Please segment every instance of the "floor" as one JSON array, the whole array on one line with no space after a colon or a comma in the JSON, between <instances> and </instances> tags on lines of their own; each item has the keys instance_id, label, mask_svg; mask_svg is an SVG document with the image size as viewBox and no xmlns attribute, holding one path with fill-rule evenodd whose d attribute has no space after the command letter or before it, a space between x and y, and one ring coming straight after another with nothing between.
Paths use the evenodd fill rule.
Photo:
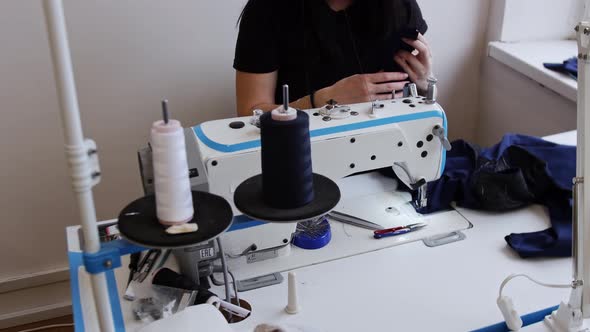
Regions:
<instances>
[{"instance_id":1,"label":"floor","mask_svg":"<svg viewBox=\"0 0 590 332\"><path fill-rule=\"evenodd\" d=\"M65 316L39 322L17 326L5 329L0 329L0 332L17 332L44 326L59 324L65 324L72 323L73 319L71 315ZM53 328L38 330L44 332L73 332L75 328L71 327L57 327Z\"/></svg>"}]
</instances>

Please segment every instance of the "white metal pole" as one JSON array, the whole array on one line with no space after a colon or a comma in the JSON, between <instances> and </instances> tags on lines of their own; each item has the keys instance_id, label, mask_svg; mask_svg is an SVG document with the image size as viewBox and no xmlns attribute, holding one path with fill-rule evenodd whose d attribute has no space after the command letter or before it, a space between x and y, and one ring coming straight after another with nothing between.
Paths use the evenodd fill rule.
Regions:
<instances>
[{"instance_id":1,"label":"white metal pole","mask_svg":"<svg viewBox=\"0 0 590 332\"><path fill-rule=\"evenodd\" d=\"M578 82L577 117L577 178L583 177L582 190L578 190L578 194L582 194L577 204L582 204L578 210L578 231L582 237L582 247L578 246L581 250L578 255L575 263L582 273L581 278L583 282L582 307L582 311L585 318L590 318L590 265L587 260L590 259L590 204L586 204L584 197L590 197L590 184L586 185L586 181L590 181L590 143L585 141L586 133L590 133L590 97L588 89L590 89L590 22L584 21L579 24L577 30L578 47L579 51L578 60Z\"/></svg>"},{"instance_id":2,"label":"white metal pole","mask_svg":"<svg viewBox=\"0 0 590 332\"><path fill-rule=\"evenodd\" d=\"M46 19L47 29L52 57L56 85L61 112L61 116L65 139L65 147L70 168L73 188L77 199L84 240L84 251L88 253L97 253L100 249L100 242L97 228L95 208L92 191L92 172L89 160L88 149L84 142L79 111L74 78L63 9L63 4L61 0L44 0L43 5ZM91 275L93 295L97 311L100 331L114 331L114 327L107 283L104 273Z\"/></svg>"},{"instance_id":3,"label":"white metal pole","mask_svg":"<svg viewBox=\"0 0 590 332\"><path fill-rule=\"evenodd\" d=\"M575 200L573 226L573 256L573 280L584 280L584 276L588 275L588 264L585 264L583 258L585 254L584 248L587 247L584 240L586 237L584 223L585 209L584 198L586 193L584 181L586 160L585 159L585 134L586 130L585 125L585 113L583 110L584 104L583 95L583 72L579 79L579 86L577 100L577 137L576 160L576 176L574 179L574 194ZM582 295L586 297L588 285L584 282ZM582 305L582 311L585 312L584 305Z\"/></svg>"}]
</instances>

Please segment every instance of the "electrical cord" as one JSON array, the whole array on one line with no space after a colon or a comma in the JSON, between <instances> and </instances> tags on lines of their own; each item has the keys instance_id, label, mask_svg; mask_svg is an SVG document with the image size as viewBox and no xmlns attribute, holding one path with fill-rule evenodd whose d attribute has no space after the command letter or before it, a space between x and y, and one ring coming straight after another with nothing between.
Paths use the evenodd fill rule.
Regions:
<instances>
[{"instance_id":1,"label":"electrical cord","mask_svg":"<svg viewBox=\"0 0 590 332\"><path fill-rule=\"evenodd\" d=\"M225 284L223 282L216 279L213 273L212 275L211 273L210 278L211 282L216 286L221 286Z\"/></svg>"},{"instance_id":2,"label":"electrical cord","mask_svg":"<svg viewBox=\"0 0 590 332\"><path fill-rule=\"evenodd\" d=\"M241 253L237 255L234 255L230 253L227 253L227 256L231 258L239 258L246 255L251 252L256 250L257 248L255 244L254 243L248 247Z\"/></svg>"},{"instance_id":3,"label":"electrical cord","mask_svg":"<svg viewBox=\"0 0 590 332\"><path fill-rule=\"evenodd\" d=\"M17 331L18 332L31 332L44 330L52 328L71 327L75 326L74 325L73 323L66 323L64 324L56 324L43 326L29 329Z\"/></svg>"},{"instance_id":4,"label":"electrical cord","mask_svg":"<svg viewBox=\"0 0 590 332\"><path fill-rule=\"evenodd\" d=\"M239 296L238 294L236 280L234 275L231 270L228 269L228 272L232 279L233 286L235 297L239 304ZM211 274L210 277L211 282L216 286L221 286L225 284L221 281L217 280L214 275L215 274ZM219 271L217 270L222 268L217 266L218 267L214 267L214 271Z\"/></svg>"},{"instance_id":5,"label":"electrical cord","mask_svg":"<svg viewBox=\"0 0 590 332\"><path fill-rule=\"evenodd\" d=\"M500 287L499 292L499 298L503 297L502 296L503 290L507 283L516 278L521 277L525 278L541 286L547 287L550 288L570 288L573 286L570 284L554 284L544 283L534 279L531 277L525 274L513 274L505 278Z\"/></svg>"},{"instance_id":6,"label":"electrical cord","mask_svg":"<svg viewBox=\"0 0 590 332\"><path fill-rule=\"evenodd\" d=\"M240 306L240 301L237 289L235 276L234 275L229 269L228 272L230 276L231 276L233 285L234 293L236 300L237 305Z\"/></svg>"}]
</instances>

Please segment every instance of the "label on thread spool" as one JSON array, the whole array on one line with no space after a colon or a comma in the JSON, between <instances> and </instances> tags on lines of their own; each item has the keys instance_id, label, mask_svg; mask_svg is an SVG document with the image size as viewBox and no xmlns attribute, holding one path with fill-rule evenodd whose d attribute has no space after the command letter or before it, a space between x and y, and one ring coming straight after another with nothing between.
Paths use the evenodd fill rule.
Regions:
<instances>
[{"instance_id":1,"label":"label on thread spool","mask_svg":"<svg viewBox=\"0 0 590 332\"><path fill-rule=\"evenodd\" d=\"M296 118L290 121L276 120L268 113L263 114L260 119L261 127L261 139L262 185L264 201L271 207L285 209L299 208L311 202L314 198L312 162L311 157L311 147L309 131L309 116L306 112L296 111Z\"/></svg>"},{"instance_id":2,"label":"label on thread spool","mask_svg":"<svg viewBox=\"0 0 590 332\"><path fill-rule=\"evenodd\" d=\"M160 222L165 225L175 225L185 223L189 221L193 218L194 213L186 153L184 131L179 121L175 120L169 120L167 124L160 120L153 123L151 131L150 141L152 149L157 216Z\"/></svg>"}]
</instances>

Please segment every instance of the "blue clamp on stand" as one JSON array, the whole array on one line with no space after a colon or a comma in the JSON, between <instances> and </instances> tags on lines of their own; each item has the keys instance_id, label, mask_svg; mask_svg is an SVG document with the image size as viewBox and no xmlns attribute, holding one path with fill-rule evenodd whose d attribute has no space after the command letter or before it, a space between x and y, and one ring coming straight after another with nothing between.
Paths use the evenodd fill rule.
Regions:
<instances>
[{"instance_id":1,"label":"blue clamp on stand","mask_svg":"<svg viewBox=\"0 0 590 332\"><path fill-rule=\"evenodd\" d=\"M121 260L121 256L146 250L146 248L134 245L124 240L116 240L104 243L103 243L100 250L95 253L83 253L83 260L86 271L91 274L97 274L120 267L122 265Z\"/></svg>"}]
</instances>

